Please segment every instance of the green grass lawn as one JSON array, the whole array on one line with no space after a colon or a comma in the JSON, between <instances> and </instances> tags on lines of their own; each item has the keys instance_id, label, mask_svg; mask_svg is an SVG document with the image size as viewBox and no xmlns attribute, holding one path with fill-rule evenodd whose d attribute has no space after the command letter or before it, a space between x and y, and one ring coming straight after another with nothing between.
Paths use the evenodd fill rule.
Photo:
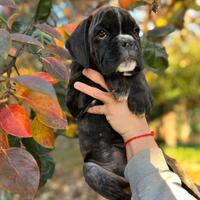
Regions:
<instances>
[{"instance_id":1,"label":"green grass lawn","mask_svg":"<svg viewBox=\"0 0 200 200\"><path fill-rule=\"evenodd\" d=\"M178 147L174 148L164 147L163 149L167 155L168 155L176 159L180 164L183 169L192 179L196 184L200 184L200 147Z\"/></svg>"}]
</instances>

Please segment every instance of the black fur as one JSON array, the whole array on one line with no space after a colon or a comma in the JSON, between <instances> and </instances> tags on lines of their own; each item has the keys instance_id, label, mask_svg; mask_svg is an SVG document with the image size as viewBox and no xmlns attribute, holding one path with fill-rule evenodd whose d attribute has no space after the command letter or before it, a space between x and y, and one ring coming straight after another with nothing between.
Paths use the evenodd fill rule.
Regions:
<instances>
[{"instance_id":1,"label":"black fur","mask_svg":"<svg viewBox=\"0 0 200 200\"><path fill-rule=\"evenodd\" d=\"M139 36L139 29L134 19L130 16L128 12L119 8L109 7L99 11L94 15L84 20L77 28L66 43L66 47L69 51L73 59L71 70L71 75L67 93L67 106L74 117L77 118L79 139L81 152L84 158L84 175L87 183L96 191L106 198L115 200L119 199L123 200L130 199L130 194L127 189L129 185L124 178L124 169L127 163L125 149L123 146L123 140L120 135L113 130L106 120L105 116L89 114L84 112L90 106L94 99L80 92L73 87L74 82L80 81L96 87L103 89L82 75L82 70L88 67L92 68L100 72L104 77L109 88L117 99L127 95L129 109L137 114L144 114L148 113L151 107L152 97L143 73L143 59ZM124 76L123 72L116 72L117 68L122 62L135 60L137 64L134 70L128 73L129 76ZM105 30L108 36L103 39L99 39L99 31ZM96 100L95 105L103 104ZM127 36L119 37L120 33Z\"/></svg>"}]
</instances>

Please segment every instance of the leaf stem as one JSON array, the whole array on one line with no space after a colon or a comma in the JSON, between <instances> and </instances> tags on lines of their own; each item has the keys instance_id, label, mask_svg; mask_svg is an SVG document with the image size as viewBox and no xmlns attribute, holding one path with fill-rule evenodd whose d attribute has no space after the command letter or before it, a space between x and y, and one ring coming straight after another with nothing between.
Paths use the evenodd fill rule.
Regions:
<instances>
[{"instance_id":1,"label":"leaf stem","mask_svg":"<svg viewBox=\"0 0 200 200\"><path fill-rule=\"evenodd\" d=\"M1 16L0 17L0 21L1 21L5 24L7 25L7 21Z\"/></svg>"}]
</instances>

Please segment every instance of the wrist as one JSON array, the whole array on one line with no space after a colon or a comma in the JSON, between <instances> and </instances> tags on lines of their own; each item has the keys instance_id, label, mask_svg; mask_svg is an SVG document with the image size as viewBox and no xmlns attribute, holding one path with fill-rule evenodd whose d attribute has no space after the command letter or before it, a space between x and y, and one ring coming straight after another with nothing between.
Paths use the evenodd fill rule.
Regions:
<instances>
[{"instance_id":1,"label":"wrist","mask_svg":"<svg viewBox=\"0 0 200 200\"><path fill-rule=\"evenodd\" d=\"M138 153L144 150L153 148L158 147L158 146L154 138L152 137L142 137L142 138L135 140L129 142L126 146L127 155L127 159L129 160Z\"/></svg>"},{"instance_id":2,"label":"wrist","mask_svg":"<svg viewBox=\"0 0 200 200\"><path fill-rule=\"evenodd\" d=\"M143 119L141 123L139 123L133 127L130 127L122 136L124 141L126 141L135 136L138 136L142 134L149 133L150 131L150 129L147 122L146 123L146 119Z\"/></svg>"},{"instance_id":3,"label":"wrist","mask_svg":"<svg viewBox=\"0 0 200 200\"><path fill-rule=\"evenodd\" d=\"M142 134L140 134L129 139L124 142L125 146L126 145L132 141L135 140L137 140L144 137L151 137L149 136L154 137L155 135L155 134L152 130L151 132Z\"/></svg>"}]
</instances>

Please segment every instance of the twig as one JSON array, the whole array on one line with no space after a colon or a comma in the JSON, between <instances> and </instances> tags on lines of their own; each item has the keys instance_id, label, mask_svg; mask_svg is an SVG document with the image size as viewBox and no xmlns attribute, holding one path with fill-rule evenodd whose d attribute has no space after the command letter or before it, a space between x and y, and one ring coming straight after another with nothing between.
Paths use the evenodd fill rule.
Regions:
<instances>
[{"instance_id":1,"label":"twig","mask_svg":"<svg viewBox=\"0 0 200 200\"><path fill-rule=\"evenodd\" d=\"M20 76L20 74L18 70L16 65L14 65L14 68L18 76Z\"/></svg>"}]
</instances>

